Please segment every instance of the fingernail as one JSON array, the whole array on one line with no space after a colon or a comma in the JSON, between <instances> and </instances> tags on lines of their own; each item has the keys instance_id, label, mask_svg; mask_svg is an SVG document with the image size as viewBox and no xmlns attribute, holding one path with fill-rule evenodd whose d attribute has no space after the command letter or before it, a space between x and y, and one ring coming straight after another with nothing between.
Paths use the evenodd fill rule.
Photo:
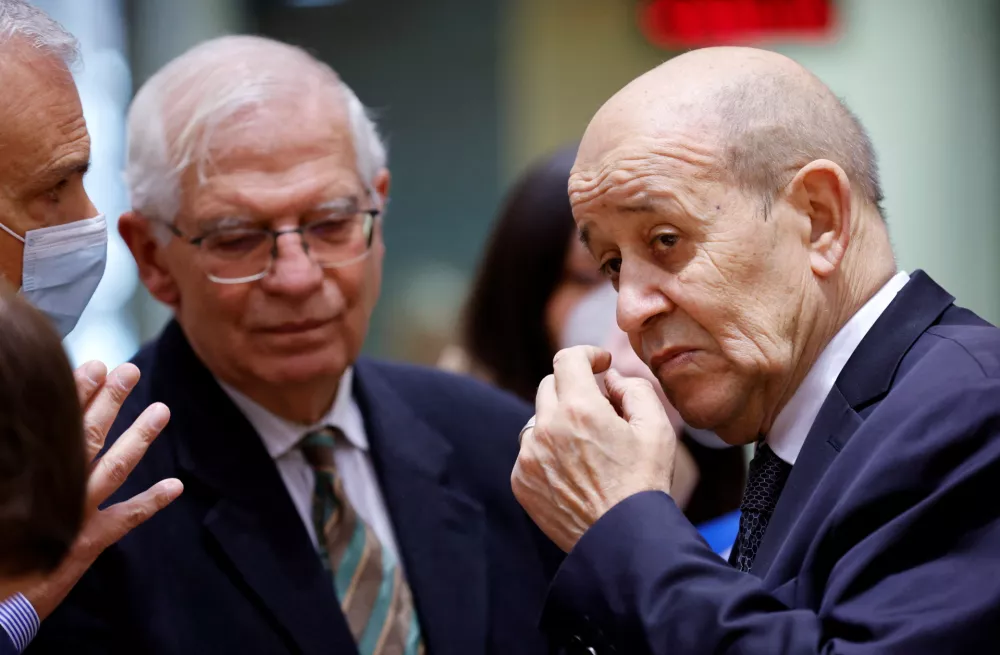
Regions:
<instances>
[{"instance_id":1,"label":"fingernail","mask_svg":"<svg viewBox=\"0 0 1000 655\"><path fill-rule=\"evenodd\" d=\"M168 408L162 404L154 404L152 407L151 423L154 428L158 430L162 430L169 420L170 414Z\"/></svg>"},{"instance_id":2,"label":"fingernail","mask_svg":"<svg viewBox=\"0 0 1000 655\"><path fill-rule=\"evenodd\" d=\"M114 375L117 385L124 390L131 391L138 381L137 377L133 375L124 375L120 372L116 372Z\"/></svg>"},{"instance_id":3,"label":"fingernail","mask_svg":"<svg viewBox=\"0 0 1000 655\"><path fill-rule=\"evenodd\" d=\"M180 480L171 478L163 481L161 484L164 492L171 496L179 495L183 490L183 485Z\"/></svg>"},{"instance_id":4,"label":"fingernail","mask_svg":"<svg viewBox=\"0 0 1000 655\"><path fill-rule=\"evenodd\" d=\"M93 360L84 364L83 372L90 382L98 385L106 376L107 370L104 364L99 361Z\"/></svg>"}]
</instances>

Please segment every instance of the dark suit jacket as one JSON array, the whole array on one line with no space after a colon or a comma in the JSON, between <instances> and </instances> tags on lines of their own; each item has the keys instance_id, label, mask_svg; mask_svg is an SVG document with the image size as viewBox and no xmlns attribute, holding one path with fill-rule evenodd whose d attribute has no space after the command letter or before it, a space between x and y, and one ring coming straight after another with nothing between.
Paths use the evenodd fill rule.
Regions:
<instances>
[{"instance_id":1,"label":"dark suit jacket","mask_svg":"<svg viewBox=\"0 0 1000 655\"><path fill-rule=\"evenodd\" d=\"M619 504L592 526L563 563L553 583L544 618L544 627L575 652L640 654L904 654L995 653L1000 647L1000 503L1000 330L953 304L953 298L918 270L873 327L848 362L819 413L781 495L750 575L741 573L711 553L668 496L653 492L640 493Z\"/></svg>"},{"instance_id":2,"label":"dark suit jacket","mask_svg":"<svg viewBox=\"0 0 1000 655\"><path fill-rule=\"evenodd\" d=\"M173 655L306 653L348 655L356 652L332 585L261 439L195 355L175 322L133 359L143 374L111 431L115 439L153 401L163 401L172 411L172 420L116 497L128 498L167 476L180 478L187 488L180 499L104 554L63 606L45 622L30 654L111 652ZM538 624L547 584L558 563L547 565L546 554L555 554L515 501L509 485L517 450L517 434L533 411L519 400L473 381L436 371L363 359L355 365L355 395L365 419L372 455L413 594L429 655L530 654L547 652Z\"/></svg>"},{"instance_id":3,"label":"dark suit jacket","mask_svg":"<svg viewBox=\"0 0 1000 655\"><path fill-rule=\"evenodd\" d=\"M0 629L0 655L17 655L18 651L6 632L2 629Z\"/></svg>"}]
</instances>

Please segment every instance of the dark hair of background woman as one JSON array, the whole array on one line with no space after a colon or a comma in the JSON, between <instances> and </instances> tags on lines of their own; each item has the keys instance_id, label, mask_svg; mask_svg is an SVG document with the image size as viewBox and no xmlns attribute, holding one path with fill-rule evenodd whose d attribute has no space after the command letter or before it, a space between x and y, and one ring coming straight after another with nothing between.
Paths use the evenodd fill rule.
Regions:
<instances>
[{"instance_id":1,"label":"dark hair of background woman","mask_svg":"<svg viewBox=\"0 0 1000 655\"><path fill-rule=\"evenodd\" d=\"M485 369L496 385L533 403L538 382L550 372L557 347L545 327L545 314L547 303L562 278L570 240L575 228L567 193L568 180L577 149L574 144L533 167L522 175L506 198L490 238L470 295L464 318L463 346L475 364Z\"/></svg>"}]
</instances>

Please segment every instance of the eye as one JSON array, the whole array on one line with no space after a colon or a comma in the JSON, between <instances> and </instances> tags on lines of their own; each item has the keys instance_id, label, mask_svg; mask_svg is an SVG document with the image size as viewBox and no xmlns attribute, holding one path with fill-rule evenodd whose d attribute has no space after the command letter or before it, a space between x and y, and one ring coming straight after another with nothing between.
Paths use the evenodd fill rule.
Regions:
<instances>
[{"instance_id":1,"label":"eye","mask_svg":"<svg viewBox=\"0 0 1000 655\"><path fill-rule=\"evenodd\" d=\"M224 230L210 234L203 239L203 247L214 256L225 258L243 257L269 243L269 236L265 232L257 230Z\"/></svg>"},{"instance_id":2,"label":"eye","mask_svg":"<svg viewBox=\"0 0 1000 655\"><path fill-rule=\"evenodd\" d=\"M346 241L350 241L354 235L359 222L353 217L332 217L311 223L308 228L308 231L311 236L323 241L333 244L342 243Z\"/></svg>"},{"instance_id":3,"label":"eye","mask_svg":"<svg viewBox=\"0 0 1000 655\"><path fill-rule=\"evenodd\" d=\"M607 278L613 281L617 280L620 273L622 261L621 258L610 258L600 265L600 272Z\"/></svg>"},{"instance_id":4,"label":"eye","mask_svg":"<svg viewBox=\"0 0 1000 655\"><path fill-rule=\"evenodd\" d=\"M48 191L46 193L46 198L55 204L59 203L61 194L67 187L69 183L69 179L63 179Z\"/></svg>"},{"instance_id":5,"label":"eye","mask_svg":"<svg viewBox=\"0 0 1000 655\"><path fill-rule=\"evenodd\" d=\"M657 248L668 249L673 248L677 243L680 237L676 234L670 233L666 233L655 236L654 240L654 247Z\"/></svg>"}]
</instances>

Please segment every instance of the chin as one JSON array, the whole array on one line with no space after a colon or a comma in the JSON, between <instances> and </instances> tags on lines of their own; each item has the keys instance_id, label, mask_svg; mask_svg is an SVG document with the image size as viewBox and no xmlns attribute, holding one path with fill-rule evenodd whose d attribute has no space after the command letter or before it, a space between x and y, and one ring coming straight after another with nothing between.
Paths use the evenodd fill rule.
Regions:
<instances>
[{"instance_id":1,"label":"chin","mask_svg":"<svg viewBox=\"0 0 1000 655\"><path fill-rule=\"evenodd\" d=\"M320 350L260 358L253 367L254 376L271 384L303 385L324 379L340 378L355 359L342 349L330 346Z\"/></svg>"},{"instance_id":2,"label":"chin","mask_svg":"<svg viewBox=\"0 0 1000 655\"><path fill-rule=\"evenodd\" d=\"M733 418L739 414L738 390L718 377L714 375L711 380L687 380L685 384L676 384L671 388L665 388L667 396L687 425L697 429L710 430L717 433L724 441L733 445L744 443L745 439L732 440L728 437L726 428L734 422Z\"/></svg>"}]
</instances>

